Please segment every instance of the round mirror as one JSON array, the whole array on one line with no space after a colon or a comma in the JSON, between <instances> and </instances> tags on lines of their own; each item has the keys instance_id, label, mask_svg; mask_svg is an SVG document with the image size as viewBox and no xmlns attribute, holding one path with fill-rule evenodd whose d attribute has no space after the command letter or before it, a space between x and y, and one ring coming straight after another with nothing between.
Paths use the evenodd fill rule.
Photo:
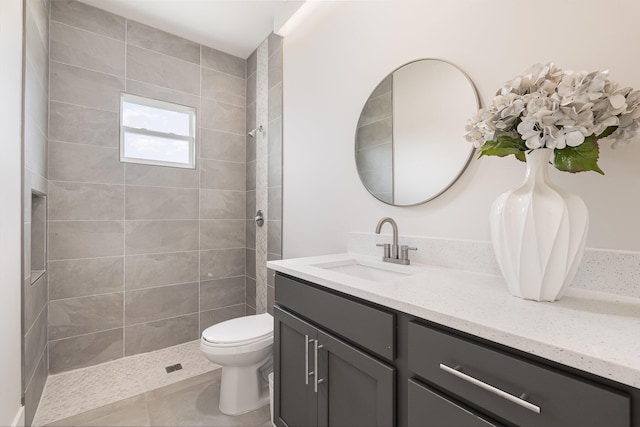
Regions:
<instances>
[{"instance_id":1,"label":"round mirror","mask_svg":"<svg viewBox=\"0 0 640 427\"><path fill-rule=\"evenodd\" d=\"M362 109L356 132L355 153L357 169L362 183L373 196L386 203L397 206L409 206L424 203L443 193L456 181L468 164L474 151L473 145L464 140L466 122L479 108L478 96L474 87L467 75L454 65L440 60L426 59L412 62L400 67L387 76L373 91Z\"/></svg>"}]
</instances>

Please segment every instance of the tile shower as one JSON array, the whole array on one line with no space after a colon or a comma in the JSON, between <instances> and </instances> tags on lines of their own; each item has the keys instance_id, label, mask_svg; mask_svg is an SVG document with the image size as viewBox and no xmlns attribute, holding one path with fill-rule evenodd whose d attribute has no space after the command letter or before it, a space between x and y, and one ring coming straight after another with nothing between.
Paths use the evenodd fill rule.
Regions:
<instances>
[{"instance_id":1,"label":"tile shower","mask_svg":"<svg viewBox=\"0 0 640 427\"><path fill-rule=\"evenodd\" d=\"M30 300L25 298L25 314L38 310L25 339L28 374L39 381L34 399L36 407L46 376L196 340L204 328L226 319L264 311L273 304L273 288L262 260L281 257L281 130L282 52L280 38L272 34L245 60L87 5L71 0L29 0L30 8L41 7L33 15L41 18L41 45L51 47L44 57L41 84L49 95L40 96L48 110L48 122L38 123L42 171L32 173L42 184L35 186L32 179L25 179L25 192L35 189L47 198L47 272L34 286L25 286L25 294L40 292ZM119 100L121 91L197 108L197 164L195 170L119 162ZM258 207L267 213L264 241L255 238L256 197L266 206ZM246 135L257 124L263 124L265 133L254 140ZM256 187L256 168L267 172ZM26 174L31 172L27 155ZM25 137L25 151L31 146ZM26 232L31 224L25 219Z\"/></svg>"},{"instance_id":2,"label":"tile shower","mask_svg":"<svg viewBox=\"0 0 640 427\"><path fill-rule=\"evenodd\" d=\"M48 276L46 272L42 274L46 264L46 218L48 178L47 161L48 98L49 94L49 12L50 4L48 0L26 0L24 7L25 48L24 99L23 119L24 127L23 207L24 230L23 235L23 288L22 292L23 354L23 372L22 379L25 409L25 421L30 424L35 414L48 374L48 352L47 337L48 299L47 292Z\"/></svg>"}]
</instances>

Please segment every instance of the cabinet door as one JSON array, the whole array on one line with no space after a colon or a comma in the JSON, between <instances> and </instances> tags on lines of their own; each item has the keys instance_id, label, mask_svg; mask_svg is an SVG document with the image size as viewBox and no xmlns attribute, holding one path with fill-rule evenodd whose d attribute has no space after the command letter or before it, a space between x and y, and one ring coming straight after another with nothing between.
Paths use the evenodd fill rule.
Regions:
<instances>
[{"instance_id":1,"label":"cabinet door","mask_svg":"<svg viewBox=\"0 0 640 427\"><path fill-rule=\"evenodd\" d=\"M319 330L318 335L319 348L318 353L319 370L318 385L318 426L371 427L383 426L387 427L395 425L395 369L359 350Z\"/></svg>"},{"instance_id":2,"label":"cabinet door","mask_svg":"<svg viewBox=\"0 0 640 427\"><path fill-rule=\"evenodd\" d=\"M424 386L410 379L408 385L408 423L409 427L496 427L492 423L461 407L444 397Z\"/></svg>"},{"instance_id":3,"label":"cabinet door","mask_svg":"<svg viewBox=\"0 0 640 427\"><path fill-rule=\"evenodd\" d=\"M317 336L317 330L309 324L275 306L274 313L274 419L277 426L302 427L313 426L317 425L317 400L313 385L314 376L311 372L314 365L312 347Z\"/></svg>"}]
</instances>

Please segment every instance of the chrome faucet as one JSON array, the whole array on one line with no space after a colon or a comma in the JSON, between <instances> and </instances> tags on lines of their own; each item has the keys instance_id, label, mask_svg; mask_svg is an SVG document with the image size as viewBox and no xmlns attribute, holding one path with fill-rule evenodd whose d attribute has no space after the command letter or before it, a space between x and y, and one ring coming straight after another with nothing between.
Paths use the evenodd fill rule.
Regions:
<instances>
[{"instance_id":1,"label":"chrome faucet","mask_svg":"<svg viewBox=\"0 0 640 427\"><path fill-rule=\"evenodd\" d=\"M378 223L376 227L375 233L380 234L382 226L386 223L388 223L392 226L393 232L393 243L379 244L376 245L384 248L384 254L382 259L384 262L388 262L406 265L410 264L408 253L409 250L416 250L418 249L407 245L398 246L398 228L396 223L391 217L383 217Z\"/></svg>"}]
</instances>

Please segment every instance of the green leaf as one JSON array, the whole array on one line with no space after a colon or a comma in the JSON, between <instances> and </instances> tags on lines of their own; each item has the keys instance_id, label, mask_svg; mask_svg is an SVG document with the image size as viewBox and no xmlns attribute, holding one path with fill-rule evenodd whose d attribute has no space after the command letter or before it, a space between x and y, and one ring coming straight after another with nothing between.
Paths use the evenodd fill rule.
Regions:
<instances>
[{"instance_id":1,"label":"green leaf","mask_svg":"<svg viewBox=\"0 0 640 427\"><path fill-rule=\"evenodd\" d=\"M604 138L612 134L618 127L619 126L608 126L599 136L598 134L598 138Z\"/></svg>"},{"instance_id":2,"label":"green leaf","mask_svg":"<svg viewBox=\"0 0 640 427\"><path fill-rule=\"evenodd\" d=\"M502 135L498 137L495 141L488 141L480 147L480 152L479 157L486 156L495 156L502 157L513 154L520 161L525 162L525 151L528 150L525 144L525 141L520 138L516 138Z\"/></svg>"},{"instance_id":3,"label":"green leaf","mask_svg":"<svg viewBox=\"0 0 640 427\"><path fill-rule=\"evenodd\" d=\"M576 147L568 147L554 150L554 165L558 170L573 173L589 171L594 171L604 175L604 172L598 167L597 162L599 155L599 148L596 137L592 135L586 138L582 144Z\"/></svg>"}]
</instances>

